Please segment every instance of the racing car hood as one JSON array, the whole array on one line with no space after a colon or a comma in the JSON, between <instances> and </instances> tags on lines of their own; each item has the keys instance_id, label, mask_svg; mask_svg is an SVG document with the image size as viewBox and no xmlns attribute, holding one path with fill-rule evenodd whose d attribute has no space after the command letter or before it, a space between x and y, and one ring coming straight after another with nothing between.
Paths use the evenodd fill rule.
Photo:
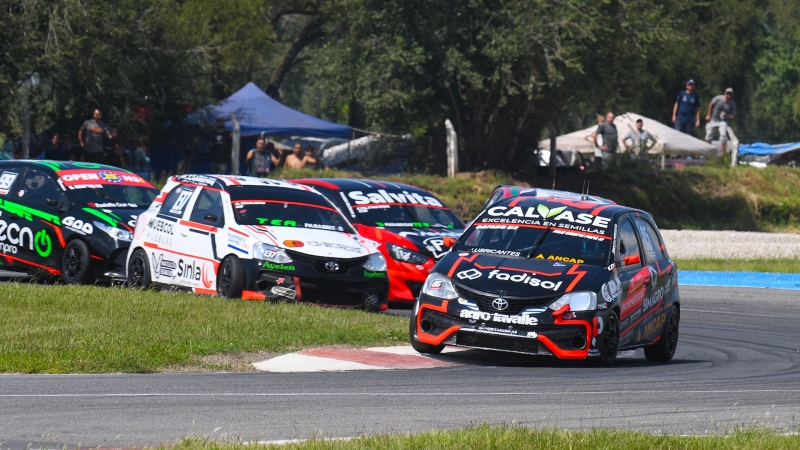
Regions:
<instances>
[{"instance_id":1,"label":"racing car hood","mask_svg":"<svg viewBox=\"0 0 800 450\"><path fill-rule=\"evenodd\" d=\"M447 275L456 283L478 291L500 294L517 297L531 297L561 294L574 291L589 290L597 279L604 273L611 274L605 268L596 266L557 262L540 259L524 259L474 253L457 252L448 254L434 267L434 271Z\"/></svg>"},{"instance_id":2,"label":"racing car hood","mask_svg":"<svg viewBox=\"0 0 800 450\"><path fill-rule=\"evenodd\" d=\"M375 227L358 224L357 228L361 236L381 242L388 242L409 248L437 260L443 257L450 249L443 246L443 238L449 236L457 239L463 232L463 229L431 228L385 227Z\"/></svg>"},{"instance_id":3,"label":"racing car hood","mask_svg":"<svg viewBox=\"0 0 800 450\"><path fill-rule=\"evenodd\" d=\"M339 258L356 258L377 252L377 243L354 234L341 232L302 228L266 226L247 226L246 228L261 242L298 252L316 256Z\"/></svg>"},{"instance_id":4,"label":"racing car hood","mask_svg":"<svg viewBox=\"0 0 800 450\"><path fill-rule=\"evenodd\" d=\"M131 231L135 228L136 220L139 215L146 211L145 209L131 208L95 208L85 207L81 209L88 215L94 216L94 220L100 221L113 227Z\"/></svg>"}]
</instances>

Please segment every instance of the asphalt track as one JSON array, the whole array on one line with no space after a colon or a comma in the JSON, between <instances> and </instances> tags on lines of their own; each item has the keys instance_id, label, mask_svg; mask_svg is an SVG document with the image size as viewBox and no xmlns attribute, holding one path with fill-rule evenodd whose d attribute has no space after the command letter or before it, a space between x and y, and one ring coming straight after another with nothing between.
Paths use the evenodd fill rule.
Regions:
<instances>
[{"instance_id":1,"label":"asphalt track","mask_svg":"<svg viewBox=\"0 0 800 450\"><path fill-rule=\"evenodd\" d=\"M269 441L312 437L345 437L384 432L411 432L441 428L447 429L482 423L582 429L611 427L681 434L719 433L740 426L767 426L797 432L800 421L800 295L797 291L762 289L683 286L681 290L683 302L679 345L674 361L666 365L647 364L640 350L623 356L613 368L603 368L579 363L469 351L447 356L465 365L423 370L392 370L337 373L241 373L118 375L0 375L0 448L100 446L124 446L169 443L191 435L221 440Z\"/></svg>"}]
</instances>

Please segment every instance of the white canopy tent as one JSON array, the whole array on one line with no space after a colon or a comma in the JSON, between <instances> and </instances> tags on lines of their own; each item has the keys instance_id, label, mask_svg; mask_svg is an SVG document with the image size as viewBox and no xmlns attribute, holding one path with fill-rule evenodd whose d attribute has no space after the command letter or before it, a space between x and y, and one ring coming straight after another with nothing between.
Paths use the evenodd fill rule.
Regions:
<instances>
[{"instance_id":1,"label":"white canopy tent","mask_svg":"<svg viewBox=\"0 0 800 450\"><path fill-rule=\"evenodd\" d=\"M636 119L643 119L643 129L649 132L657 141L647 153L653 154L687 156L699 157L715 155L717 150L714 146L692 136L682 133L655 120L633 113L629 112L616 117L614 121L618 131L618 150L624 152L626 148L622 141L624 136L630 131L636 131ZM558 150L593 154L596 149L591 137L597 127L596 125L591 127L557 137L556 144ZM539 142L539 148L550 149L550 140L546 139Z\"/></svg>"}]
</instances>

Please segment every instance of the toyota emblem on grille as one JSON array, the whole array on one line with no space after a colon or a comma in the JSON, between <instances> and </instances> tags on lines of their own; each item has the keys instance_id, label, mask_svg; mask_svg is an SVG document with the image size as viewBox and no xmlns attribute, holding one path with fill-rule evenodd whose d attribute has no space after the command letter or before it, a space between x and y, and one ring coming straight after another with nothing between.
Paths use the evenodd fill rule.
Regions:
<instances>
[{"instance_id":1,"label":"toyota emblem on grille","mask_svg":"<svg viewBox=\"0 0 800 450\"><path fill-rule=\"evenodd\" d=\"M339 271L340 267L338 263L334 261L329 261L325 263L325 265L326 269L333 272Z\"/></svg>"},{"instance_id":2,"label":"toyota emblem on grille","mask_svg":"<svg viewBox=\"0 0 800 450\"><path fill-rule=\"evenodd\" d=\"M509 305L508 303L505 299L501 298L497 298L492 301L492 307L497 310L500 311L505 310Z\"/></svg>"}]
</instances>

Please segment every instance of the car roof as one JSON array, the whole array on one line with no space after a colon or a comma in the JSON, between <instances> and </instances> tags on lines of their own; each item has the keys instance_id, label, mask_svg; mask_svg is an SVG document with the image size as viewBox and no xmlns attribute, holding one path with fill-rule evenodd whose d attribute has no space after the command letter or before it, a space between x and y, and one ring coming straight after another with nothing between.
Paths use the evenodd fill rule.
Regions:
<instances>
[{"instance_id":1,"label":"car roof","mask_svg":"<svg viewBox=\"0 0 800 450\"><path fill-rule=\"evenodd\" d=\"M171 180L184 184L211 187L222 190L229 190L230 187L241 186L252 186L266 188L283 188L295 190L301 190L310 191L307 187L281 180L244 176L221 175L207 174L185 174L171 177Z\"/></svg>"},{"instance_id":2,"label":"car roof","mask_svg":"<svg viewBox=\"0 0 800 450\"><path fill-rule=\"evenodd\" d=\"M8 160L0 161L0 167L9 166L39 167L45 170L56 172L64 170L112 170L133 173L125 169L114 166L100 164L69 161L41 160L29 160Z\"/></svg>"},{"instance_id":3,"label":"car roof","mask_svg":"<svg viewBox=\"0 0 800 450\"><path fill-rule=\"evenodd\" d=\"M429 191L412 185L390 181L363 179L337 178L311 178L307 179L301 179L291 180L291 182L334 190L351 191L368 189L372 189L376 190L380 189L402 191L402 190L422 192L428 195L432 195Z\"/></svg>"},{"instance_id":4,"label":"car roof","mask_svg":"<svg viewBox=\"0 0 800 450\"><path fill-rule=\"evenodd\" d=\"M536 188L522 186L508 185L501 185L496 187L493 191L502 190L514 196L524 196L535 197L544 199L549 198L553 198L566 199L576 201L588 201L595 202L599 204L617 204L613 201L602 197L585 194L581 194L570 191ZM519 190L515 194L513 190Z\"/></svg>"}]
</instances>

